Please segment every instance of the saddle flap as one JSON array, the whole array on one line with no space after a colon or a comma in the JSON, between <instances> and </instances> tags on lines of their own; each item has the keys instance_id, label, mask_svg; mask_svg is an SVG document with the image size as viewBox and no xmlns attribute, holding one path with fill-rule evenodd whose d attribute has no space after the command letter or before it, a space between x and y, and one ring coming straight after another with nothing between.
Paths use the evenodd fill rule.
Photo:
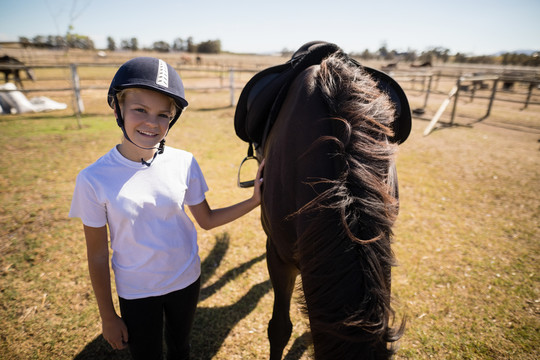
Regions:
<instances>
[{"instance_id":1,"label":"saddle flap","mask_svg":"<svg viewBox=\"0 0 540 360\"><path fill-rule=\"evenodd\" d=\"M268 68L258 73L253 77L249 81L242 90L235 112L234 123L236 133L238 137L247 142L255 141L257 137L256 134L262 134L265 125L264 118L264 114L268 114L274 100L283 84L275 80L284 70L290 66L287 62L284 64Z\"/></svg>"},{"instance_id":2,"label":"saddle flap","mask_svg":"<svg viewBox=\"0 0 540 360\"><path fill-rule=\"evenodd\" d=\"M295 52L290 60L284 64L268 68L256 74L245 86L240 96L235 114L234 123L237 136L245 141L259 144L263 142L264 134L268 124L273 122L277 113L274 109L279 108L289 86L294 79L301 71L310 66L321 62L324 58L340 49L337 45L323 42L309 42Z\"/></svg>"}]
</instances>

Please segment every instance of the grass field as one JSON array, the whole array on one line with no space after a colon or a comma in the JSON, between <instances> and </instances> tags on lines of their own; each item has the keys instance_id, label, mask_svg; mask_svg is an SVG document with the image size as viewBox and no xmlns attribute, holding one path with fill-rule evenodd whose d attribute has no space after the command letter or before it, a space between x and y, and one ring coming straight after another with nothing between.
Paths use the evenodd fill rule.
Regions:
<instances>
[{"instance_id":1,"label":"grass field","mask_svg":"<svg viewBox=\"0 0 540 360\"><path fill-rule=\"evenodd\" d=\"M540 357L540 266L540 108L536 105L522 111L519 104L496 104L489 119L475 123L485 110L485 101L463 99L454 127L440 127L427 137L421 135L428 121L415 118L411 138L399 148L398 167L400 179L401 212L396 225L394 250L399 263L393 272L393 291L398 317L407 317L407 330L400 344L397 359L536 359ZM76 174L120 141L121 133L105 105L95 112L88 101L90 114L82 118L83 129L78 129L75 118L68 112L1 116L0 202L0 359L126 359L127 352L113 352L102 339L98 312L87 272L84 239L80 220L67 218ZM258 209L238 221L211 231L199 230L200 255L203 261L203 286L193 334L193 359L263 359L269 357L266 330L272 307L272 294L265 263L265 237L261 228ZM236 188L236 171L248 147L234 135L233 120L234 108L228 106L229 92L188 92L190 106L168 137L168 144L193 152L199 161L210 187L209 202L216 208L248 197L252 191ZM310 353L307 339L308 325L293 304L293 337L285 351L286 359L309 359ZM409 96L413 108L423 106L423 94L410 90ZM434 95L427 109L426 119L437 110L443 98Z\"/></svg>"}]
</instances>

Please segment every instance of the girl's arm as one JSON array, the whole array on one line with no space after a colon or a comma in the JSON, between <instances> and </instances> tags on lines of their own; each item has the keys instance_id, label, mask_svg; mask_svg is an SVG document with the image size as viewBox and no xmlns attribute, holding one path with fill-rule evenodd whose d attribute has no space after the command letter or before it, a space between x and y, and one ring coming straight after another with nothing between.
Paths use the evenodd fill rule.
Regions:
<instances>
[{"instance_id":1,"label":"girl's arm","mask_svg":"<svg viewBox=\"0 0 540 360\"><path fill-rule=\"evenodd\" d=\"M98 228L89 227L85 225L84 230L87 247L87 254L89 270L91 281L96 298L102 322L103 337L107 340L114 349L124 349L127 345L128 337L127 328L122 320L116 313L112 299L110 270L109 265L108 235L106 226Z\"/></svg>"},{"instance_id":2,"label":"girl's arm","mask_svg":"<svg viewBox=\"0 0 540 360\"><path fill-rule=\"evenodd\" d=\"M255 179L254 190L252 197L244 201L228 207L212 210L206 200L197 205L189 206L190 211L197 222L203 229L208 230L228 223L235 220L251 211L259 205L261 200L261 190L262 178L261 176L264 165L264 159L259 168Z\"/></svg>"}]
</instances>

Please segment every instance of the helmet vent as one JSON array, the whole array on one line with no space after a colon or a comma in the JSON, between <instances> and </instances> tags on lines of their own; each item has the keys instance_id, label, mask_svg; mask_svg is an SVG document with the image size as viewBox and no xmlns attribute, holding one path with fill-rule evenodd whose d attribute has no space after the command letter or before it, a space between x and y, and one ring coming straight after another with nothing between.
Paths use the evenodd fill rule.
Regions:
<instances>
[{"instance_id":1,"label":"helmet vent","mask_svg":"<svg viewBox=\"0 0 540 360\"><path fill-rule=\"evenodd\" d=\"M167 65L163 60L159 59L158 69L156 81L156 84L169 88L168 79L168 69Z\"/></svg>"}]
</instances>

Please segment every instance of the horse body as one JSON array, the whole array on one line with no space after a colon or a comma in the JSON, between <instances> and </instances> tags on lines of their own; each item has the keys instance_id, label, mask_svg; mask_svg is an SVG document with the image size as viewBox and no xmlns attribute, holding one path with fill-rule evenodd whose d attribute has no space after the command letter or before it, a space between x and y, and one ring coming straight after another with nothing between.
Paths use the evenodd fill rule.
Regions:
<instances>
[{"instance_id":1,"label":"horse body","mask_svg":"<svg viewBox=\"0 0 540 360\"><path fill-rule=\"evenodd\" d=\"M6 55L1 57L0 58L0 72L4 72L4 77L6 84L9 80L9 76L12 75L15 83L20 85L19 86L24 89L20 76L20 71L24 70L27 76L27 78L33 81L35 80L33 69L26 67L24 63L17 59L10 56Z\"/></svg>"},{"instance_id":2,"label":"horse body","mask_svg":"<svg viewBox=\"0 0 540 360\"><path fill-rule=\"evenodd\" d=\"M268 330L271 360L280 359L290 337L292 328L289 311L296 278L300 274L305 310L309 319L315 359L389 359L394 351L391 344L401 337L403 325L398 329L391 327L394 314L391 306L390 277L394 259L390 246L393 223L398 213L396 176L394 165L394 157L397 145L391 141L393 133L394 108L388 96L383 93L369 75L340 51L326 58L318 65L309 66L298 74L286 90L286 95L273 124L258 151L258 156L266 158L261 206L262 225L267 235L267 265L274 291L274 307ZM409 133L402 130L400 137L403 141ZM403 113L410 112L403 103ZM252 91L260 91L253 85Z\"/></svg>"},{"instance_id":3,"label":"horse body","mask_svg":"<svg viewBox=\"0 0 540 360\"><path fill-rule=\"evenodd\" d=\"M324 170L331 166L327 157L317 158L314 152L306 152L316 141L323 132L328 134L331 128L329 121L324 114L325 110L314 84L312 74L317 71L317 66L312 66L298 77L298 81L294 82L266 142L263 158L266 158L265 176L269 176L273 181L265 185L263 205L263 226L268 233L275 234L275 241L279 241L278 249L281 257L289 262L294 262L294 245L298 234L294 228L294 222L284 220L288 217L307 204L308 200L313 198L316 194L314 190L308 183L328 175ZM306 127L304 121L307 113L310 120L310 126ZM307 81L307 90L303 85ZM277 218L284 221L272 221Z\"/></svg>"},{"instance_id":4,"label":"horse body","mask_svg":"<svg viewBox=\"0 0 540 360\"><path fill-rule=\"evenodd\" d=\"M314 251L309 244L302 244L299 239L310 242L309 231L314 232L312 225L317 218L297 211L305 206L328 186L323 183L310 185L314 180L335 177L332 160L326 155L332 152L328 144L319 144L315 151L308 151L321 134L330 134L332 128L321 99L313 80L313 74L318 71L318 66L313 66L299 76L292 86L266 142L264 153L266 164L264 174L266 180L261 205L262 223L267 236L267 264L274 291L274 308L268 331L271 348L270 359L281 359L283 350L289 340L292 326L289 316L290 304L296 278L301 273L304 290L309 287L315 274L302 271L306 260L313 259L314 254L308 252ZM331 228L337 223L331 221L331 215L326 211L316 214L330 223ZM309 310L311 297L306 296L306 304ZM304 120L309 117L310 124L307 128ZM312 335L316 337L316 330L312 325ZM326 255L331 255L320 249Z\"/></svg>"}]
</instances>

